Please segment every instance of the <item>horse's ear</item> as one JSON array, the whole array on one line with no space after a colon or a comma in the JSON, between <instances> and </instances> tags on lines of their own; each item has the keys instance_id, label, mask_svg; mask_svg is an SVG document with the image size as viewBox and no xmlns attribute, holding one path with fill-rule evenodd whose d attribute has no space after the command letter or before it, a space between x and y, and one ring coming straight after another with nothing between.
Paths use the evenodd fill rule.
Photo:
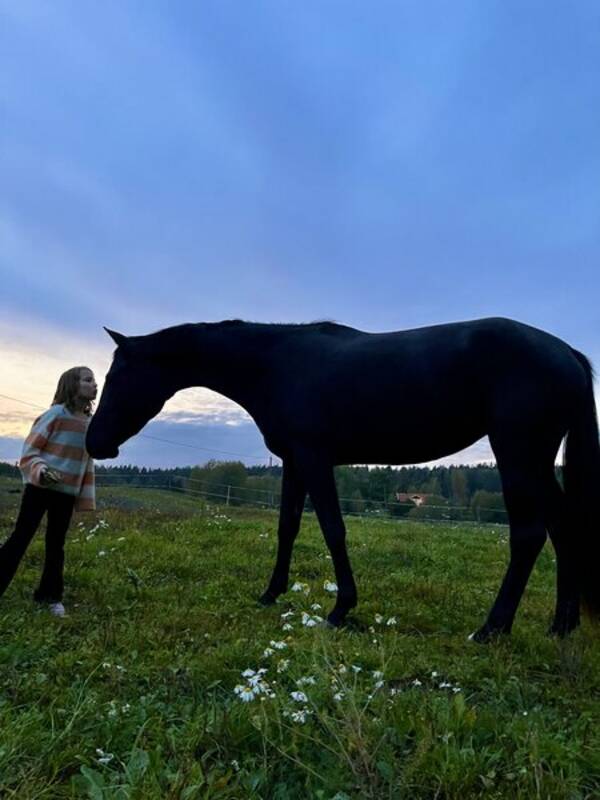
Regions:
<instances>
[{"instance_id":1,"label":"horse's ear","mask_svg":"<svg viewBox=\"0 0 600 800\"><path fill-rule=\"evenodd\" d=\"M106 331L113 340L117 345L117 346L121 346L127 344L128 338L122 334L111 330L103 326Z\"/></svg>"}]
</instances>

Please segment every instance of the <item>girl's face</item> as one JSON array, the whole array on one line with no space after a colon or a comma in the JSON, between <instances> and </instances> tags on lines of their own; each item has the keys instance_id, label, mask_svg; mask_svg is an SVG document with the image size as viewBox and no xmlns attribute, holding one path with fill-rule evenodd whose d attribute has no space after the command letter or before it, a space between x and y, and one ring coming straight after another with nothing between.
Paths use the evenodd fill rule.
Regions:
<instances>
[{"instance_id":1,"label":"girl's face","mask_svg":"<svg viewBox=\"0 0 600 800\"><path fill-rule=\"evenodd\" d=\"M97 394L97 384L93 372L86 368L80 371L79 382L79 388L78 393L80 398L87 401L94 400Z\"/></svg>"}]
</instances>

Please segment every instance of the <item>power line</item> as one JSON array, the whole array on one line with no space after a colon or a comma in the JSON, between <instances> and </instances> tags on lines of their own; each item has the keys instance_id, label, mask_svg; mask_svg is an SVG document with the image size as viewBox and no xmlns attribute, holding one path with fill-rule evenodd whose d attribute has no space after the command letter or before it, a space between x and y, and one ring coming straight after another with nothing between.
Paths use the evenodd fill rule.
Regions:
<instances>
[{"instance_id":1,"label":"power line","mask_svg":"<svg viewBox=\"0 0 600 800\"><path fill-rule=\"evenodd\" d=\"M235 456L241 458L256 460L269 460L272 456L258 456L241 454L229 451L224 451L212 448L208 448L200 446L171 440L146 434L138 433L139 437L145 438L182 447L225 455ZM0 394L0 397L45 411L45 407L2 394Z\"/></svg>"}]
</instances>

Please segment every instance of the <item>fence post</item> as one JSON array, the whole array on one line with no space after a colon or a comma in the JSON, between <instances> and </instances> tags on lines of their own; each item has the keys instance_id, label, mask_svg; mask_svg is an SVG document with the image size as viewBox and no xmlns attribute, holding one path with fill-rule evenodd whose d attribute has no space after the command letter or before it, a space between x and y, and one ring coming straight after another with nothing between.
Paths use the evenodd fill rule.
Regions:
<instances>
[{"instance_id":1,"label":"fence post","mask_svg":"<svg viewBox=\"0 0 600 800\"><path fill-rule=\"evenodd\" d=\"M231 485L230 487L228 484L227 489L226 506L229 506Z\"/></svg>"}]
</instances>

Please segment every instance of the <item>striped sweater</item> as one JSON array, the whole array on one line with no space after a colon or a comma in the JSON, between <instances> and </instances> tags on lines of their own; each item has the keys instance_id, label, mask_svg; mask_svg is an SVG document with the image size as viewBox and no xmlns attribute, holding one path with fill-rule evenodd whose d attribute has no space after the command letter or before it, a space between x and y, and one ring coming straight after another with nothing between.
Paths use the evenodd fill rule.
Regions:
<instances>
[{"instance_id":1,"label":"striped sweater","mask_svg":"<svg viewBox=\"0 0 600 800\"><path fill-rule=\"evenodd\" d=\"M95 510L94 462L85 449L85 438L90 419L75 416L62 404L55 404L39 417L35 421L31 430L25 441L19 465L24 483L41 486L41 473L44 467L49 468L60 475L60 482L43 488L46 488L75 496L75 511Z\"/></svg>"}]
</instances>

